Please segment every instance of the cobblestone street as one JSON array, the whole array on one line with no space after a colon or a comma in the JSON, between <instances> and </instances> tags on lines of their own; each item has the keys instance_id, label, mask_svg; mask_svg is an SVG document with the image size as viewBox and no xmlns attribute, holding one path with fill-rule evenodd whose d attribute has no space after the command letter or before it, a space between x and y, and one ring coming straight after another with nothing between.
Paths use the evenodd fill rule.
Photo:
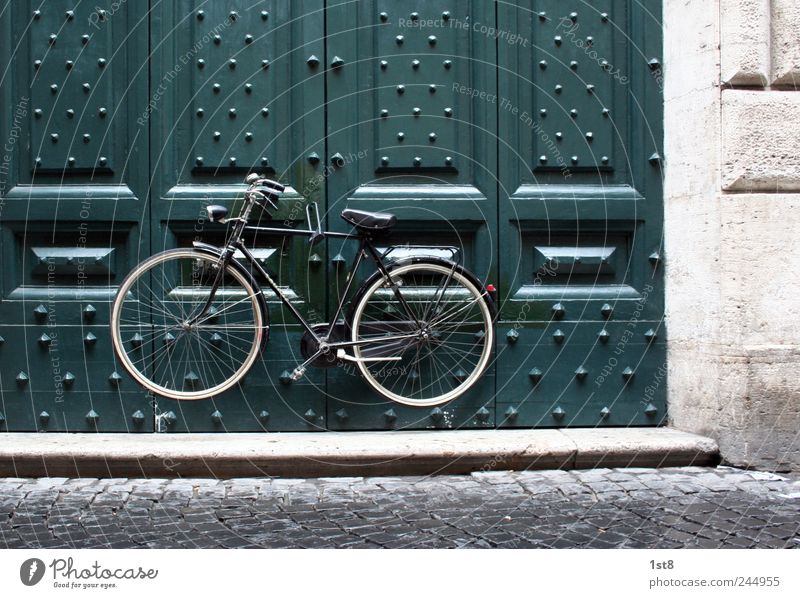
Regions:
<instances>
[{"instance_id":1,"label":"cobblestone street","mask_svg":"<svg viewBox=\"0 0 800 598\"><path fill-rule=\"evenodd\" d=\"M725 468L690 467L661 469L600 469L581 471L494 472L464 476L290 479L101 479L0 479L0 546L5 548L138 547L169 548L242 547L349 547L461 547L490 548L566 547L629 548L729 547L800 548L800 482L797 478Z\"/></svg>"}]
</instances>

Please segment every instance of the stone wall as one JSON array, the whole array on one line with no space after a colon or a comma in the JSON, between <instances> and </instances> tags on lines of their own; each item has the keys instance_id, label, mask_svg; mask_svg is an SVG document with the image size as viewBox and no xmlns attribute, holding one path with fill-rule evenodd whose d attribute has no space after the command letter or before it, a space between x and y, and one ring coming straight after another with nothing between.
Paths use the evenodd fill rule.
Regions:
<instances>
[{"instance_id":1,"label":"stone wall","mask_svg":"<svg viewBox=\"0 0 800 598\"><path fill-rule=\"evenodd\" d=\"M800 469L800 149L800 4L795 0L665 0L665 235L669 364L669 408L672 426L709 435L718 440L725 460L731 464L777 470Z\"/></svg>"}]
</instances>

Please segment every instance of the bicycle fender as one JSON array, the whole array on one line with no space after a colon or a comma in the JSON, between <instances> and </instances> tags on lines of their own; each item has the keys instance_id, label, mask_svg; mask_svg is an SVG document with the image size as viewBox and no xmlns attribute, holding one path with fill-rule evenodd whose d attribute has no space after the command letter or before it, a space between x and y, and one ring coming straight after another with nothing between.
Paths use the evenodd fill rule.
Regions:
<instances>
[{"instance_id":1,"label":"bicycle fender","mask_svg":"<svg viewBox=\"0 0 800 598\"><path fill-rule=\"evenodd\" d=\"M492 322L496 322L497 318L497 310L494 301L482 282L472 273L451 260L434 256L414 256L393 261L385 266L390 273L392 270L405 265L423 263L433 264L450 268L454 268L484 293L484 298L489 308L492 318ZM372 284L383 276L380 270L377 270L365 280L357 290L350 302L350 307L347 318L347 324L348 330L351 330L352 317L356 306Z\"/></svg>"},{"instance_id":2,"label":"bicycle fender","mask_svg":"<svg viewBox=\"0 0 800 598\"><path fill-rule=\"evenodd\" d=\"M269 339L270 325L269 313L267 304L263 291L257 294L257 301L262 314L264 324L264 333L262 337L261 349L263 349ZM213 245L197 241L193 241L193 248L198 252L216 257L221 258L223 254L223 249ZM260 290L261 286L255 279L251 272L235 259L229 261L229 266L235 269L245 277L254 289Z\"/></svg>"}]
</instances>

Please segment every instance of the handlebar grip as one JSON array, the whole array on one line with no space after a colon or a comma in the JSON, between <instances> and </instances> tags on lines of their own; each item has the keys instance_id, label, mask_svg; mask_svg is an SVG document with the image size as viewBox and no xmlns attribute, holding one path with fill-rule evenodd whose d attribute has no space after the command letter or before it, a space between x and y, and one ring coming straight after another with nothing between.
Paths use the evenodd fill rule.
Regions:
<instances>
[{"instance_id":1,"label":"handlebar grip","mask_svg":"<svg viewBox=\"0 0 800 598\"><path fill-rule=\"evenodd\" d=\"M247 191L261 193L267 195L271 195L277 197L282 193L278 189L269 186L260 184L252 187Z\"/></svg>"},{"instance_id":2,"label":"handlebar grip","mask_svg":"<svg viewBox=\"0 0 800 598\"><path fill-rule=\"evenodd\" d=\"M268 190L258 189L259 188L250 190L246 193L246 197L253 202L257 202L260 200L266 201L272 209L277 210L279 205L277 203L278 195Z\"/></svg>"},{"instance_id":3,"label":"handlebar grip","mask_svg":"<svg viewBox=\"0 0 800 598\"><path fill-rule=\"evenodd\" d=\"M246 184L252 187L261 186L265 186L274 191L281 193L285 190L285 186L275 181L266 178L257 173L250 173L245 179Z\"/></svg>"},{"instance_id":4,"label":"handlebar grip","mask_svg":"<svg viewBox=\"0 0 800 598\"><path fill-rule=\"evenodd\" d=\"M285 186L275 181L268 179L261 179L258 181L258 185L267 187L274 191L281 193L285 191Z\"/></svg>"}]
</instances>

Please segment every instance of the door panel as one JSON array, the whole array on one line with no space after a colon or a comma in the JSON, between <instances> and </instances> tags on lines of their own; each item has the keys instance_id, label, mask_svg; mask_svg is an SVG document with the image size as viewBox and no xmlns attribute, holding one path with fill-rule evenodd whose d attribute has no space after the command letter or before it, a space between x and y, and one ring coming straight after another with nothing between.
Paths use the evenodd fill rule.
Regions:
<instances>
[{"instance_id":1,"label":"door panel","mask_svg":"<svg viewBox=\"0 0 800 598\"><path fill-rule=\"evenodd\" d=\"M662 84L660 2L643 5L625 0L539 0L535 3L431 0L332 2L317 0L143 2L83 2L18 0L0 14L0 46L9 66L0 79L0 94L7 109L0 121L0 136L7 141L0 174L0 430L209 431L655 425L664 421L666 408L661 162ZM495 364L474 390L441 410L408 408L383 401L363 383L355 368L309 369L302 381L290 382L288 374L302 359L299 349L302 331L270 293L271 338L262 359L236 388L213 400L188 403L151 399L113 360L108 332L109 303L124 275L151 253L200 241L223 243L225 227L206 222L204 206L222 202L235 214L245 174L253 169L288 184L277 215L260 223L305 227L305 205L315 200L329 229L348 231L339 214L344 207L395 212L400 220L393 235L377 244L399 256L428 253L453 258L499 289L500 310ZM310 322L327 322L344 288L356 245L338 240L310 247L305 238L248 237L257 257ZM366 263L355 275L357 283L373 271Z\"/></svg>"},{"instance_id":2,"label":"door panel","mask_svg":"<svg viewBox=\"0 0 800 598\"><path fill-rule=\"evenodd\" d=\"M135 122L147 102L147 16L129 6L102 0L91 4L55 0L45 3L19 0L8 4L0 17L4 56L10 57L0 83L0 91L6 110L2 123L2 137L8 141L0 173L0 244L2 248L2 273L0 277L0 389L2 393L0 429L70 431L152 431L153 415L149 399L113 360L108 332L108 306L115 286L136 261L140 243L148 244L149 227L141 226L147 192L147 162L148 130Z\"/></svg>"},{"instance_id":3,"label":"door panel","mask_svg":"<svg viewBox=\"0 0 800 598\"><path fill-rule=\"evenodd\" d=\"M194 239L217 244L224 243L224 227L206 222L205 206L213 202L228 206L232 215L237 214L245 175L255 170L287 184L276 215L260 219L261 226L277 225L304 226L306 202L317 201L324 213L324 194L319 157L324 153L324 69L317 58L324 55L324 17L322 0L281 1L266 3L222 2L202 3L185 0L154 5L151 89L153 94L148 115L153 135L151 205L152 252L193 243ZM184 403L158 399L157 413L177 416L159 419L166 431L229 430L311 430L324 425L324 394L317 389L324 384L324 374L312 373L303 383L280 383L282 373L303 360L299 355L300 327L287 316L276 297L270 294L268 300L272 322L271 337L262 358L239 386L210 402ZM285 240L258 235L246 239L260 261L305 316L320 321L325 299L325 270L314 265L326 257L301 238Z\"/></svg>"},{"instance_id":4,"label":"door panel","mask_svg":"<svg viewBox=\"0 0 800 598\"><path fill-rule=\"evenodd\" d=\"M494 23L494 5L486 2L440 1L329 3L327 10L328 163L329 224L336 230L349 230L338 214L346 207L396 213L399 223L386 244L407 246L403 253L441 253L443 247L454 246L461 262L482 280L493 281L497 267L496 180L496 106L486 98L496 94L495 41L464 27L450 27L450 23L475 21ZM487 426L494 425L494 368L469 393L440 409L414 409L386 402L369 389L352 368L338 368L328 371L328 426L335 429L404 428ZM329 314L344 286L346 268L357 247L334 240L329 245L329 255L345 260L329 263L332 292L328 306ZM446 25L430 31L419 25L435 20ZM358 280L370 271L365 267Z\"/></svg>"},{"instance_id":5,"label":"door panel","mask_svg":"<svg viewBox=\"0 0 800 598\"><path fill-rule=\"evenodd\" d=\"M654 70L660 47L660 23L656 14L625 0L601 0L592 3L543 0L535 9L499 3L499 30L518 31L525 44L499 44L500 95L514 108L500 111L501 245L506 248L501 257L501 290L504 298L498 339L498 424L505 426L645 425L661 422L665 416L663 297L663 280L660 260L662 196L660 179L661 109L658 73Z\"/></svg>"}]
</instances>

